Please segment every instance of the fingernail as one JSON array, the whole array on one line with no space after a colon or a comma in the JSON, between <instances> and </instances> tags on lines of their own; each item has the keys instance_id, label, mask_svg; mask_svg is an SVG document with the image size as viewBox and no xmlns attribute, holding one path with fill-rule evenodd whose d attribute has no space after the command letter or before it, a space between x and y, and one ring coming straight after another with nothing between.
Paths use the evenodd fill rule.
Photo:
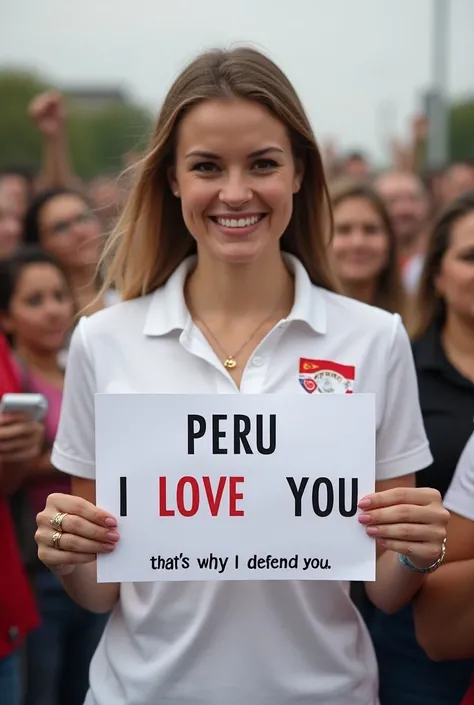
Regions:
<instances>
[{"instance_id":1,"label":"fingernail","mask_svg":"<svg viewBox=\"0 0 474 705\"><path fill-rule=\"evenodd\" d=\"M115 519L109 517L105 519L104 524L108 527L116 527L117 525L117 523Z\"/></svg>"},{"instance_id":2,"label":"fingernail","mask_svg":"<svg viewBox=\"0 0 474 705\"><path fill-rule=\"evenodd\" d=\"M366 533L369 535L376 535L378 532L378 527L374 526L368 526L366 529Z\"/></svg>"},{"instance_id":3,"label":"fingernail","mask_svg":"<svg viewBox=\"0 0 474 705\"><path fill-rule=\"evenodd\" d=\"M368 524L371 522L372 518L370 514L360 514L358 517L358 521L363 524Z\"/></svg>"},{"instance_id":4,"label":"fingernail","mask_svg":"<svg viewBox=\"0 0 474 705\"><path fill-rule=\"evenodd\" d=\"M113 531L114 532L109 532L106 534L106 538L110 541L114 542L118 540L119 538L119 536L117 532Z\"/></svg>"},{"instance_id":5,"label":"fingernail","mask_svg":"<svg viewBox=\"0 0 474 705\"><path fill-rule=\"evenodd\" d=\"M111 551L115 549L116 545L117 544L111 543L104 543L103 546L104 550L109 551Z\"/></svg>"},{"instance_id":6,"label":"fingernail","mask_svg":"<svg viewBox=\"0 0 474 705\"><path fill-rule=\"evenodd\" d=\"M371 506L371 502L370 498L364 498L358 503L358 507L361 509L366 509Z\"/></svg>"}]
</instances>

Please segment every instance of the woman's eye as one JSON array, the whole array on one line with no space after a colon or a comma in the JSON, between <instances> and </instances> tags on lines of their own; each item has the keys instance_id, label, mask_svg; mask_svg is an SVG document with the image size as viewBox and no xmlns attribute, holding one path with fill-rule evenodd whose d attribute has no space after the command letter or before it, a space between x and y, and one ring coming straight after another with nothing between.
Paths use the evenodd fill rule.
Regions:
<instances>
[{"instance_id":1,"label":"woman's eye","mask_svg":"<svg viewBox=\"0 0 474 705\"><path fill-rule=\"evenodd\" d=\"M275 168L278 166L277 162L271 159L258 159L254 164L254 169L259 170L270 170Z\"/></svg>"},{"instance_id":2,"label":"woman's eye","mask_svg":"<svg viewBox=\"0 0 474 705\"><path fill-rule=\"evenodd\" d=\"M42 298L43 298L40 294L36 294L31 296L27 299L27 304L30 306L35 307L40 306L42 303Z\"/></svg>"},{"instance_id":3,"label":"woman's eye","mask_svg":"<svg viewBox=\"0 0 474 705\"><path fill-rule=\"evenodd\" d=\"M202 173L210 173L214 172L217 168L217 164L210 162L202 162L195 165L194 164L193 170Z\"/></svg>"}]
</instances>

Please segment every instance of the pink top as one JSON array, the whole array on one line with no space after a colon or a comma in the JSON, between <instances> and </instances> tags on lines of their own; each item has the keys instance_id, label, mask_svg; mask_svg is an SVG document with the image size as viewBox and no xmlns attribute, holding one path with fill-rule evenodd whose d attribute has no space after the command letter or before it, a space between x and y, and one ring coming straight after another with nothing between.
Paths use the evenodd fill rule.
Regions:
<instances>
[{"instance_id":1,"label":"pink top","mask_svg":"<svg viewBox=\"0 0 474 705\"><path fill-rule=\"evenodd\" d=\"M58 428L63 394L62 390L46 382L30 371L28 371L28 392L43 394L48 401L48 411L45 420L45 436L48 446L52 447ZM52 472L51 476L38 480L32 481L29 486L28 491L32 511L36 514L44 509L48 495L55 492L64 493L70 493L71 488L69 476L56 470ZM25 377L20 366L16 364L20 379Z\"/></svg>"}]
</instances>

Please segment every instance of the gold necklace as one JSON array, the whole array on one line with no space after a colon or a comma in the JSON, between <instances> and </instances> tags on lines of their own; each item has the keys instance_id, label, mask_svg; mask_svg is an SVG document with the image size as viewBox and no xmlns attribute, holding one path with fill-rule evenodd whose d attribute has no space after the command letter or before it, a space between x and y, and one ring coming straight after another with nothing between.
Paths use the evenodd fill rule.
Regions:
<instances>
[{"instance_id":1,"label":"gold necklace","mask_svg":"<svg viewBox=\"0 0 474 705\"><path fill-rule=\"evenodd\" d=\"M200 318L195 318L195 322L203 326L214 341L224 356L223 366L228 370L233 370L237 367L237 363L236 359L242 351L255 336L261 328L273 318L281 303L281 300L270 315L263 320L239 348L234 354L229 354L224 350L208 325Z\"/></svg>"}]
</instances>

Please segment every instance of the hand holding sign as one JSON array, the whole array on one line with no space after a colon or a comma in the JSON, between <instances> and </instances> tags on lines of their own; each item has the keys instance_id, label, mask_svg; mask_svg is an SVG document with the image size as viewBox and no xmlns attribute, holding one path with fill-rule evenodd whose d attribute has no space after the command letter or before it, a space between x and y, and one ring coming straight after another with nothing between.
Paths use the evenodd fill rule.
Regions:
<instances>
[{"instance_id":1,"label":"hand holding sign","mask_svg":"<svg viewBox=\"0 0 474 705\"><path fill-rule=\"evenodd\" d=\"M37 517L37 528L35 539L38 545L38 557L50 569L61 574L71 573L75 565L92 562L99 553L109 553L114 550L119 537L115 529L117 522L108 512L98 508L91 503L79 497L75 497L65 494L55 493L48 497L46 507ZM51 522L55 517L63 515L58 533Z\"/></svg>"},{"instance_id":2,"label":"hand holding sign","mask_svg":"<svg viewBox=\"0 0 474 705\"><path fill-rule=\"evenodd\" d=\"M446 529L450 513L443 507L441 494L434 489L424 488L407 488L393 489L373 494L361 500L358 506L365 512L359 515L359 522L365 525L367 534L376 538L377 542L385 548L406 555L413 564L422 569L430 566L439 558L446 535Z\"/></svg>"}]
</instances>

